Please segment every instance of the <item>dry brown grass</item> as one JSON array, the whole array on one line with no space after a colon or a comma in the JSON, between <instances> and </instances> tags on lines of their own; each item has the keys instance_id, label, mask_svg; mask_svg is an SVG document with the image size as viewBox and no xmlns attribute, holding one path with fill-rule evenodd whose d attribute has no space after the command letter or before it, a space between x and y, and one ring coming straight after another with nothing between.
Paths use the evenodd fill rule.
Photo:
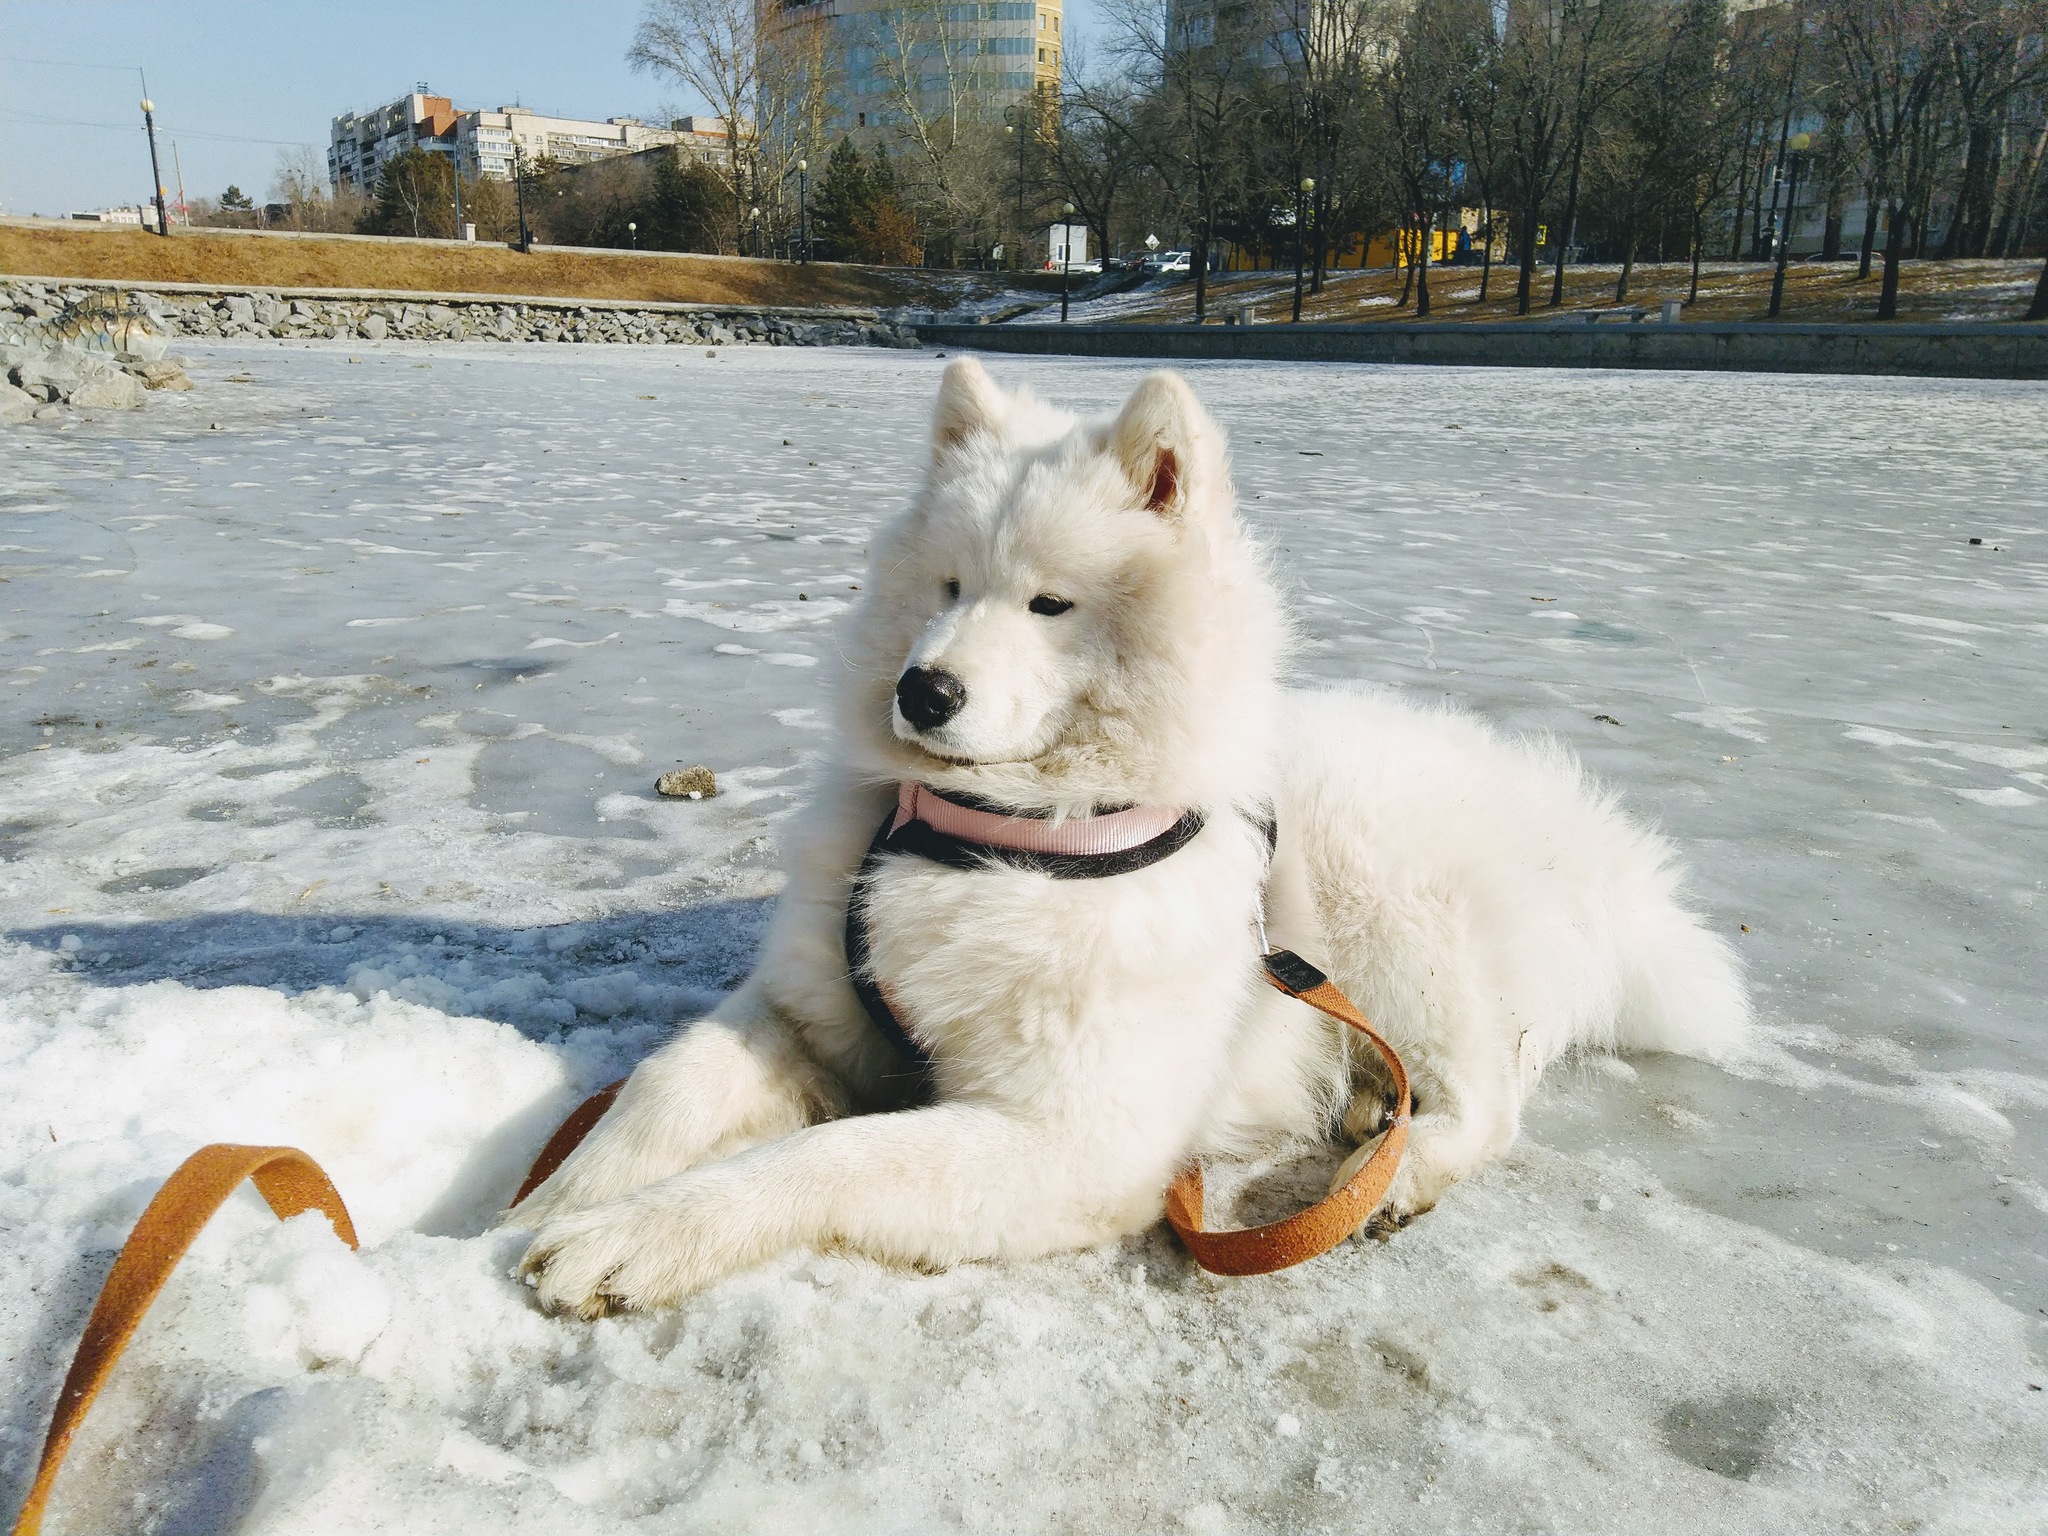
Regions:
<instances>
[{"instance_id":1,"label":"dry brown grass","mask_svg":"<svg viewBox=\"0 0 2048 1536\"><path fill-rule=\"evenodd\" d=\"M1902 265L1898 320L1904 322L2019 320L2024 315L2040 273L2038 260L1909 262ZM1854 262L1795 264L1789 268L1782 319L1795 322L1874 321L1882 269L1859 282ZM1327 322L1415 321L1413 295L1405 307L1398 303L1403 281L1396 271L1331 273L1323 294L1305 298L1303 319ZM1492 273L1486 304L1476 302L1481 273L1477 267L1432 268L1432 322L1515 321L1515 270L1497 266ZM1683 311L1688 321L1765 321L1773 271L1764 265L1713 266L1703 274L1699 301ZM1211 287L1212 315L1240 302L1258 303L1262 322L1286 319L1291 302L1292 271L1239 276ZM1665 298L1686 299L1691 271L1683 264L1638 265L1632 276L1629 304L1656 308ZM1618 269L1611 265L1567 269L1564 311L1612 306ZM1151 322L1192 320L1192 284L1183 283L1165 292L1156 304L1116 314L1117 321ZM1530 322L1556 318L1561 311L1547 307L1552 278L1547 268L1538 273Z\"/></svg>"},{"instance_id":2,"label":"dry brown grass","mask_svg":"<svg viewBox=\"0 0 2048 1536\"><path fill-rule=\"evenodd\" d=\"M539 249L526 255L502 246L421 241L284 236L212 231L179 231L169 240L137 230L24 223L0 223L0 274L57 278L95 278L148 284L177 282L249 288L375 289L430 293L474 293L749 306L946 307L966 296L1016 285L1008 275L812 263L804 266L732 257L642 253L595 254Z\"/></svg>"}]
</instances>

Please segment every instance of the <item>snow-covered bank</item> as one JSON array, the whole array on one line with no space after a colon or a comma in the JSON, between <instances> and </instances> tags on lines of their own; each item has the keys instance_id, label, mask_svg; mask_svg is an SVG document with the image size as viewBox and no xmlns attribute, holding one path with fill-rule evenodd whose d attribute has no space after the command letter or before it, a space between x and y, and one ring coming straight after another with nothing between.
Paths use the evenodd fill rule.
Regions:
<instances>
[{"instance_id":1,"label":"snow-covered bank","mask_svg":"<svg viewBox=\"0 0 2048 1536\"><path fill-rule=\"evenodd\" d=\"M2037 1530L2048 1518L2048 1034L2040 1023L2048 747L2038 718L2048 620L2048 391L2017 385L1221 366L1188 370L1237 440L1239 485L1300 598L1310 675L1390 683L1563 735L1689 852L1716 924L1746 947L1770 1034L1743 1076L1656 1059L1577 1065L1548 1082L1518 1152L1402 1234L1264 1281L1194 1274L1165 1236L1039 1264L910 1276L804 1255L718 1288L675 1315L582 1325L540 1318L507 1273L520 1243L484 1230L556 1116L744 971L764 909L777 822L800 792L865 534L914 477L936 361L920 354L565 351L466 346L201 351L195 390L136 420L11 436L0 470L0 1075L0 1353L19 1389L0 1411L0 1485L17 1497L93 1289L157 1180L204 1139L289 1141L324 1161L359 1216L364 1254L239 1199L172 1284L73 1458L52 1529L312 1531L391 1529ZM1137 367L994 361L1083 406L1117 399ZM704 803L658 801L659 770L707 761L730 791Z\"/></svg>"}]
</instances>

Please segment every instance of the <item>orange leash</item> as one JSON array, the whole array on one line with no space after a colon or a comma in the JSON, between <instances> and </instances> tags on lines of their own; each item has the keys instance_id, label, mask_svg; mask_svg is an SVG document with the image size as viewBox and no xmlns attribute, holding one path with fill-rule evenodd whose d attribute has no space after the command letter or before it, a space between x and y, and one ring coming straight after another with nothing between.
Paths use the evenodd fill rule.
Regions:
<instances>
[{"instance_id":1,"label":"orange leash","mask_svg":"<svg viewBox=\"0 0 2048 1536\"><path fill-rule=\"evenodd\" d=\"M57 1403L33 1484L12 1528L12 1536L36 1536L59 1469L83 1419L156 1296L208 1221L244 1180L251 1180L280 1220L319 1208L351 1249L359 1244L345 1204L327 1175L306 1153L293 1148L211 1143L191 1155L159 1189L126 1241L92 1310ZM1334 1248L1367 1220L1387 1194L1406 1142L1412 1104L1408 1078L1399 1056L1335 984L1289 951L1266 956L1268 983L1366 1035L1380 1052L1392 1076L1398 1103L1381 1144L1345 1186L1322 1201L1279 1222L1249 1229L1205 1231L1202 1176L1198 1162L1177 1177L1167 1194L1166 1218L1198 1264L1215 1274L1260 1275L1303 1262ZM558 1168L602 1118L623 1085L623 1079L598 1091L572 1112L546 1143L511 1204L517 1205Z\"/></svg>"},{"instance_id":2,"label":"orange leash","mask_svg":"<svg viewBox=\"0 0 2048 1536\"><path fill-rule=\"evenodd\" d=\"M304 1152L291 1148L212 1143L190 1156L157 1192L124 1245L93 1308L60 1394L33 1484L13 1526L14 1536L35 1536L60 1467L72 1439L147 1310L206 1223L244 1180L251 1180L281 1221L313 1208L325 1213L344 1242L356 1248L356 1235L344 1203L325 1173Z\"/></svg>"},{"instance_id":3,"label":"orange leash","mask_svg":"<svg viewBox=\"0 0 2048 1536\"><path fill-rule=\"evenodd\" d=\"M1175 1179L1166 1196L1166 1218L1195 1261L1210 1272L1235 1276L1263 1274L1296 1265L1327 1252L1365 1224L1386 1197L1406 1145L1412 1111L1412 1094L1405 1067L1396 1051L1343 992L1319 970L1286 950L1265 956L1265 979L1275 987L1365 1035L1377 1049L1391 1074L1397 1104L1380 1144L1345 1185L1318 1203L1277 1222L1246 1229L1210 1231L1203 1228L1204 1192L1200 1163L1193 1164Z\"/></svg>"}]
</instances>

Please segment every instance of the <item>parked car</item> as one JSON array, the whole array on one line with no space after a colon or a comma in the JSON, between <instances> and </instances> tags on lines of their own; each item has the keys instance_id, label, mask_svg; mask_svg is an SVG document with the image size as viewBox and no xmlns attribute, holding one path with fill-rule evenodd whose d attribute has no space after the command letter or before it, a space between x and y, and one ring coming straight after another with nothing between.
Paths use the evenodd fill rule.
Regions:
<instances>
[{"instance_id":1,"label":"parked car","mask_svg":"<svg viewBox=\"0 0 2048 1536\"><path fill-rule=\"evenodd\" d=\"M1191 250L1170 250L1160 252L1146 260L1145 267L1148 272L1161 275L1186 274L1192 271Z\"/></svg>"}]
</instances>

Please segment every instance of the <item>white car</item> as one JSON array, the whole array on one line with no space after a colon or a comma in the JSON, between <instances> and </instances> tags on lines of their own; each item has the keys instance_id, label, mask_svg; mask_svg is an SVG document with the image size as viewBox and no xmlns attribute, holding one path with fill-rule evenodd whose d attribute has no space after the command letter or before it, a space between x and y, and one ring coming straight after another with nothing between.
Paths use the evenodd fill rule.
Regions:
<instances>
[{"instance_id":1,"label":"white car","mask_svg":"<svg viewBox=\"0 0 2048 1536\"><path fill-rule=\"evenodd\" d=\"M1192 271L1191 250L1172 250L1162 252L1148 258L1145 265L1147 271L1157 274L1184 274Z\"/></svg>"}]
</instances>

